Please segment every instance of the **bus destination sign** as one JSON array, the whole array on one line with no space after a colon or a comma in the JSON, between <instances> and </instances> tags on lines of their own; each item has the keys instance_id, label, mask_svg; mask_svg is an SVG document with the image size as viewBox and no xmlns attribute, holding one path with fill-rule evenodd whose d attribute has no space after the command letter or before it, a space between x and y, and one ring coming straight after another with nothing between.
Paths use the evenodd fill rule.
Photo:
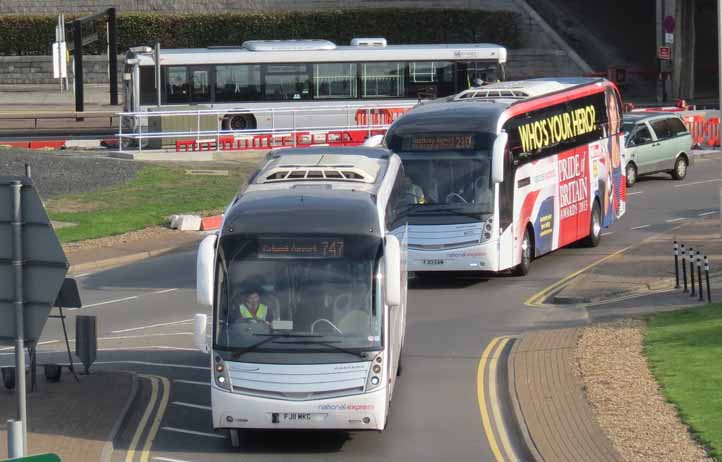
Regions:
<instances>
[{"instance_id":1,"label":"bus destination sign","mask_svg":"<svg viewBox=\"0 0 722 462\"><path fill-rule=\"evenodd\" d=\"M402 147L403 151L433 151L456 150L471 150L475 148L474 134L445 134L443 135L410 135L404 136Z\"/></svg>"},{"instance_id":2,"label":"bus destination sign","mask_svg":"<svg viewBox=\"0 0 722 462\"><path fill-rule=\"evenodd\" d=\"M259 258L340 258L344 256L344 240L339 238L292 237L287 238L259 238L258 254Z\"/></svg>"}]
</instances>

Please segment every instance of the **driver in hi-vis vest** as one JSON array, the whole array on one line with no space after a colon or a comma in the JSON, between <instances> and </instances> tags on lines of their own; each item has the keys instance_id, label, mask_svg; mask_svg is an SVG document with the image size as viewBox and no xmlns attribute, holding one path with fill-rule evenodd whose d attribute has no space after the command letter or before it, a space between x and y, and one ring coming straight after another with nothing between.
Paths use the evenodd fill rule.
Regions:
<instances>
[{"instance_id":1,"label":"driver in hi-vis vest","mask_svg":"<svg viewBox=\"0 0 722 462\"><path fill-rule=\"evenodd\" d=\"M267 305L261 303L260 295L260 291L254 288L248 292L244 303L241 304L239 308L241 319L260 321L265 323L269 323L268 316L269 318L269 311Z\"/></svg>"}]
</instances>

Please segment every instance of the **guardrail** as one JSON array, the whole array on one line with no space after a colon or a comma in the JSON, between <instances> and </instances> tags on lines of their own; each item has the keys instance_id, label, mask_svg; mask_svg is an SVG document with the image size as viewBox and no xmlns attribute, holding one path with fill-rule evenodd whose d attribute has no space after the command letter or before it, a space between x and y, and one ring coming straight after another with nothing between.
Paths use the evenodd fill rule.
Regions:
<instances>
[{"instance_id":1,"label":"guardrail","mask_svg":"<svg viewBox=\"0 0 722 462\"><path fill-rule=\"evenodd\" d=\"M128 112L117 113L120 118L118 137L121 151L141 151L145 149L172 149L176 151L270 149L278 147L325 145L359 145L370 136L384 133L389 126L411 108L413 104L386 103L369 105L353 104L320 106L251 108L247 109L213 109ZM227 129L228 120L238 115L251 118L257 126L247 129Z\"/></svg>"}]
</instances>

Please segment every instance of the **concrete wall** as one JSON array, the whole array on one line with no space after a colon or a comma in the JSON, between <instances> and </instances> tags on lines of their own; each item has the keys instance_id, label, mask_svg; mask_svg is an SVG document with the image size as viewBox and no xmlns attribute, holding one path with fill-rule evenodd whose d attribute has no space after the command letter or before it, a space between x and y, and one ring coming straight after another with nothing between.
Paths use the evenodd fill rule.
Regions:
<instances>
[{"instance_id":1,"label":"concrete wall","mask_svg":"<svg viewBox=\"0 0 722 462\"><path fill-rule=\"evenodd\" d=\"M352 3L341 0L116 0L112 1L104 0L0 0L0 14L32 13L43 14L50 12L79 13L94 12L114 5L120 11L169 12L212 12L235 11L284 10L303 10L349 8L397 8L416 7L439 8L482 8L486 10L505 10L514 9L511 0L403 0L399 1L375 0L356 0Z\"/></svg>"},{"instance_id":2,"label":"concrete wall","mask_svg":"<svg viewBox=\"0 0 722 462\"><path fill-rule=\"evenodd\" d=\"M50 84L59 82L53 78L53 65L51 56L0 56L0 85L17 85ZM84 74L84 83L109 83L107 61L107 56L84 56L83 62ZM119 82L122 82L122 64L124 57L119 56ZM73 71L72 66L68 65L69 79L72 79Z\"/></svg>"}]
</instances>

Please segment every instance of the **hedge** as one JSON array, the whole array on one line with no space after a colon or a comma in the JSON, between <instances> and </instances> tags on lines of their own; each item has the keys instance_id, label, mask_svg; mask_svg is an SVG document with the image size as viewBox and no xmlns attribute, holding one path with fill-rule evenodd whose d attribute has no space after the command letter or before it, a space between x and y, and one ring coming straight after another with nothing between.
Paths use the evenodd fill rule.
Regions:
<instances>
[{"instance_id":1,"label":"hedge","mask_svg":"<svg viewBox=\"0 0 722 462\"><path fill-rule=\"evenodd\" d=\"M133 45L152 45L157 41L165 48L205 47L216 45L240 45L245 39L289 39L322 38L346 45L353 37L383 36L392 44L492 42L514 49L520 46L519 33L520 15L514 12L488 12L476 10L426 9L368 9L363 10L338 10L318 12L291 12L187 14L125 13L118 15L119 51L123 52ZM0 55L48 55L55 35L56 16L34 15L27 16L9 15L0 17ZM85 52L99 54L105 51L105 43L96 43L85 48ZM100 37L105 37L105 27L101 21L95 25ZM66 27L69 41L71 31Z\"/></svg>"}]
</instances>

